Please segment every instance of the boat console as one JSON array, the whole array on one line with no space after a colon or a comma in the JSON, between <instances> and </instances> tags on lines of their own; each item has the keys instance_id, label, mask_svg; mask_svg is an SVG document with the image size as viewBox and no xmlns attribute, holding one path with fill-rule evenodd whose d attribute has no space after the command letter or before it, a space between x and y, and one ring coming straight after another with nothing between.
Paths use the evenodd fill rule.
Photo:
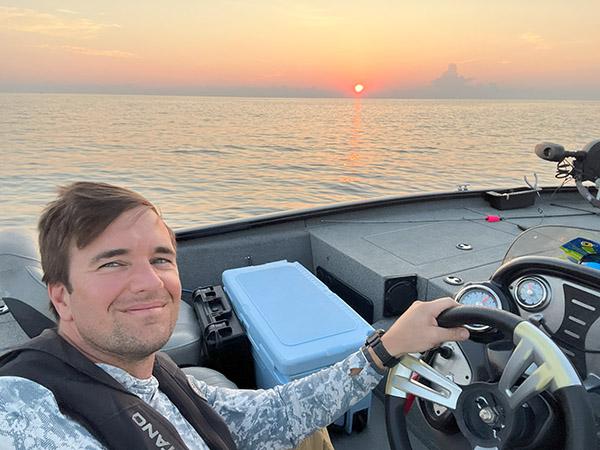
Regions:
<instances>
[{"instance_id":1,"label":"boat console","mask_svg":"<svg viewBox=\"0 0 600 450\"><path fill-rule=\"evenodd\" d=\"M373 395L372 418L360 437L334 439L335 450L355 450L359 443L386 448L381 399L393 396L404 400L401 414L388 412L388 432L407 427L413 435L413 450L449 448L576 448L572 436L585 436L585 446L595 437L594 412L582 417L576 411L587 411L589 401L600 411L600 291L600 229L597 188L600 173L600 141L594 141L579 152L569 152L554 144L543 143L535 149L538 156L558 163L557 176L575 180L576 187L519 187L507 190L483 189L377 199L279 214L185 230L177 230L179 275L186 290L174 336L165 347L180 365L200 364L202 340L197 313L188 295L203 287L221 285L223 271L284 260L301 263L375 328L387 328L413 301L452 296L465 307L487 312L451 318L448 325L462 319L472 332L469 342L447 343L407 362L408 373L385 394L381 388ZM5 301L21 325L9 329L0 351L33 335L53 320L45 308L48 298L41 281L39 261L33 239L0 230L0 296L14 298ZM585 408L572 410L573 405L560 389L567 387ZM527 388L522 404L510 407L520 386ZM465 403L460 394L475 386L482 389ZM402 439L391 443L392 450L410 449ZM594 432L592 438L577 425L578 420ZM414 393L417 397L405 418L404 413ZM527 387L543 377L547 381L534 388ZM510 415L502 415L506 405L516 411Z\"/></svg>"}]
</instances>

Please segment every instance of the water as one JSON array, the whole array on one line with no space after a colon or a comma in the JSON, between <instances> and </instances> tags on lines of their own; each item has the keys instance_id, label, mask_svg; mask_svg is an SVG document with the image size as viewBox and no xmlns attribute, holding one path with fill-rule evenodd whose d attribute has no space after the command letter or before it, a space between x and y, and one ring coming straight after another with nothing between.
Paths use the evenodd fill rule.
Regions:
<instances>
[{"instance_id":1,"label":"water","mask_svg":"<svg viewBox=\"0 0 600 450\"><path fill-rule=\"evenodd\" d=\"M532 180L537 171L541 185L555 185L554 164L538 159L533 153L534 144L544 140L560 143L571 150L578 150L589 141L600 138L600 102L562 101L329 99L282 99L42 94L0 94L0 226L34 226L43 206L54 198L57 186L79 180L103 181L123 185L142 193L161 208L166 219L175 229L306 207L409 193L455 190L458 184L470 184L470 188L524 186L523 175Z\"/></svg>"}]
</instances>

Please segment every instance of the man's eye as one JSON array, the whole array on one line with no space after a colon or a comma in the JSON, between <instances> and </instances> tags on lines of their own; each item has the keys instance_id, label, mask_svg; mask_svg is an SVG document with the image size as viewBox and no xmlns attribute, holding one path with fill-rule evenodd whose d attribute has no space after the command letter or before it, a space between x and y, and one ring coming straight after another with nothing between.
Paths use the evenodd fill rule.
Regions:
<instances>
[{"instance_id":1,"label":"man's eye","mask_svg":"<svg viewBox=\"0 0 600 450\"><path fill-rule=\"evenodd\" d=\"M114 261L103 264L103 265L100 266L100 268L110 268L119 267L122 265L118 262Z\"/></svg>"},{"instance_id":2,"label":"man's eye","mask_svg":"<svg viewBox=\"0 0 600 450\"><path fill-rule=\"evenodd\" d=\"M154 265L155 264L168 264L172 261L166 258L156 258L152 261Z\"/></svg>"}]
</instances>

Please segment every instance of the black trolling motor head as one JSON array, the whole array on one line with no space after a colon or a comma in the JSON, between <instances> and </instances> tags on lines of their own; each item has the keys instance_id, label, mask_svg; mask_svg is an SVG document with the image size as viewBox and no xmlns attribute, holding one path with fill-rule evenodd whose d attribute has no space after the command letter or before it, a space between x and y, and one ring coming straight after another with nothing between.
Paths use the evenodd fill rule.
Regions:
<instances>
[{"instance_id":1,"label":"black trolling motor head","mask_svg":"<svg viewBox=\"0 0 600 450\"><path fill-rule=\"evenodd\" d=\"M595 140L585 145L581 151L568 151L561 145L547 142L543 142L535 146L535 152L537 156L545 160L558 162L556 178L565 178L572 177L575 181L578 189L582 196L596 207L600 207L600 140ZM587 188L583 184L584 180L593 182L598 190L597 196L592 196ZM567 158L572 159L567 161Z\"/></svg>"}]
</instances>

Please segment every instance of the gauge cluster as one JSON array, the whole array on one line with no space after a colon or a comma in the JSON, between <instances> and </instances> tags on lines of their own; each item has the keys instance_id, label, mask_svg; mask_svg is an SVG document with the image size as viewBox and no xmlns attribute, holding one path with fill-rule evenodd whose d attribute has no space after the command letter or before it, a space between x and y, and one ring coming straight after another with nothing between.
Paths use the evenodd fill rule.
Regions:
<instances>
[{"instance_id":1,"label":"gauge cluster","mask_svg":"<svg viewBox=\"0 0 600 450\"><path fill-rule=\"evenodd\" d=\"M503 309L503 305L497 292L493 288L486 284L469 284L464 287L456 294L455 299L459 304L467 306L480 306L498 309ZM477 324L465 325L465 327L472 331L480 332L488 330L490 326Z\"/></svg>"},{"instance_id":2,"label":"gauge cluster","mask_svg":"<svg viewBox=\"0 0 600 450\"><path fill-rule=\"evenodd\" d=\"M517 281L514 296L516 303L522 308L529 311L538 311L544 309L547 305L551 298L551 291L548 283L542 277L526 276Z\"/></svg>"},{"instance_id":3,"label":"gauge cluster","mask_svg":"<svg viewBox=\"0 0 600 450\"><path fill-rule=\"evenodd\" d=\"M507 299L505 294L492 283L488 282L480 283L469 283L459 290L455 296L456 301L461 305L474 306L480 306L498 309L512 310L513 312L517 312L515 308L508 304L508 302L517 306L523 313L534 313L544 310L550 303L552 299L552 292L551 283L541 276L535 275L527 275L516 279L510 285L509 290L512 298ZM482 325L469 325L468 328L472 331L486 331L489 327Z\"/></svg>"},{"instance_id":4,"label":"gauge cluster","mask_svg":"<svg viewBox=\"0 0 600 450\"><path fill-rule=\"evenodd\" d=\"M539 328L556 342L583 379L591 373L600 374L600 270L596 270L564 260L539 257L515 259L503 265L487 281L466 283L454 296L455 300L462 305L500 309L514 313ZM502 331L482 324L469 324L464 326L471 331L471 344L491 346L501 342L505 338ZM438 357L435 365L442 365ZM494 348L486 347L486 351Z\"/></svg>"}]
</instances>

